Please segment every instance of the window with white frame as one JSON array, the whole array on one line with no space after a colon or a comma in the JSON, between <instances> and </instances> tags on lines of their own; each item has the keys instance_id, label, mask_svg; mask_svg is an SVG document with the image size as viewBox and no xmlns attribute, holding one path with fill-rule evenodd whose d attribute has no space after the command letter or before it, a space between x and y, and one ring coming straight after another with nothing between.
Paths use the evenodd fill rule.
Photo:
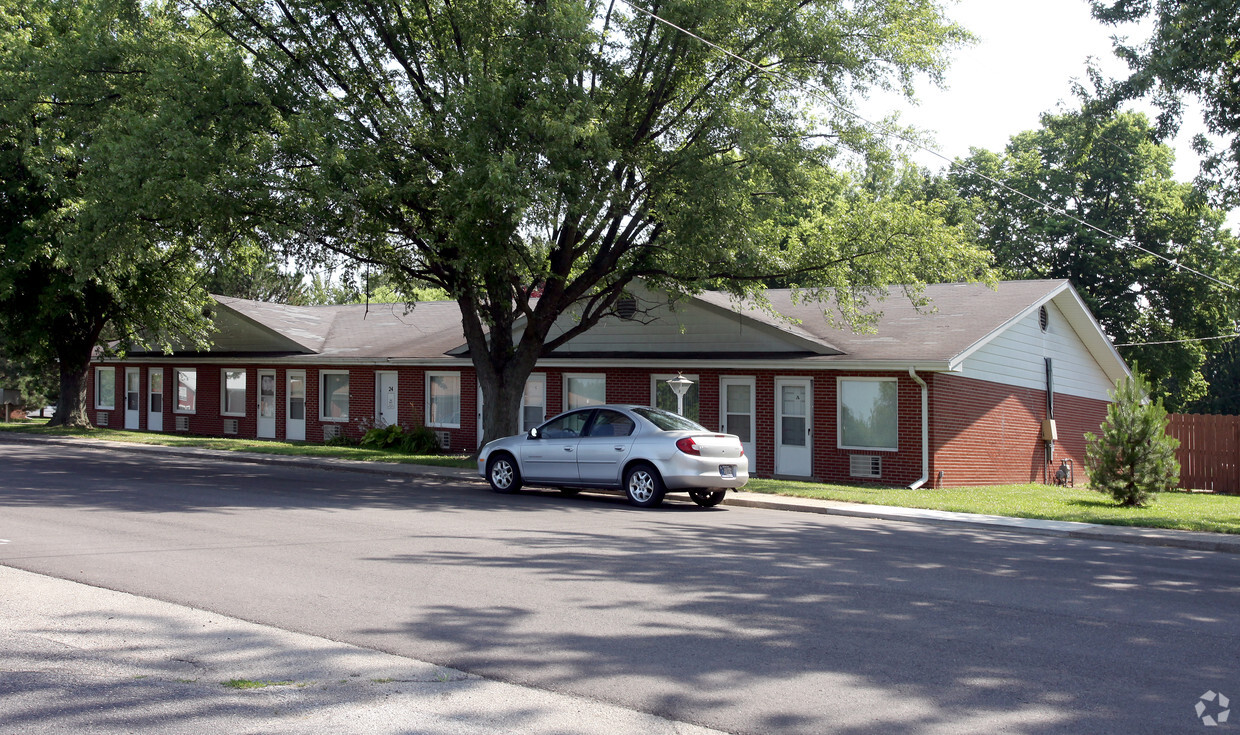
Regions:
<instances>
[{"instance_id":1,"label":"window with white frame","mask_svg":"<svg viewBox=\"0 0 1240 735\"><path fill-rule=\"evenodd\" d=\"M320 371L320 419L326 421L347 421L349 417L349 371L326 371Z\"/></svg>"},{"instance_id":2,"label":"window with white frame","mask_svg":"<svg viewBox=\"0 0 1240 735\"><path fill-rule=\"evenodd\" d=\"M532 374L526 381L523 398L522 430L526 431L541 424L546 419L546 374Z\"/></svg>"},{"instance_id":3,"label":"window with white frame","mask_svg":"<svg viewBox=\"0 0 1240 735\"><path fill-rule=\"evenodd\" d=\"M114 367L97 367L95 371L95 409L115 409L115 394L116 388Z\"/></svg>"},{"instance_id":4,"label":"window with white frame","mask_svg":"<svg viewBox=\"0 0 1240 735\"><path fill-rule=\"evenodd\" d=\"M651 375L652 386L651 391L652 395L651 406L673 413L677 413L678 403L677 396L668 381L676 378L678 374ZM683 398L684 417L699 423L699 379L697 375L682 376L692 382Z\"/></svg>"},{"instance_id":5,"label":"window with white frame","mask_svg":"<svg viewBox=\"0 0 1240 735\"><path fill-rule=\"evenodd\" d=\"M221 414L227 416L245 416L246 379L246 371L239 369L223 369L222 377Z\"/></svg>"},{"instance_id":6,"label":"window with white frame","mask_svg":"<svg viewBox=\"0 0 1240 735\"><path fill-rule=\"evenodd\" d=\"M844 449L889 450L894 451L898 449L898 425L897 421L898 387L896 378L842 378L837 378L838 394L838 446Z\"/></svg>"},{"instance_id":7,"label":"window with white frame","mask_svg":"<svg viewBox=\"0 0 1240 735\"><path fill-rule=\"evenodd\" d=\"M427 427L459 428L461 416L461 391L460 374L456 372L445 373L427 372Z\"/></svg>"},{"instance_id":8,"label":"window with white frame","mask_svg":"<svg viewBox=\"0 0 1240 735\"><path fill-rule=\"evenodd\" d=\"M196 369L189 369L179 368L175 369L177 392L175 412L191 414L196 412Z\"/></svg>"},{"instance_id":9,"label":"window with white frame","mask_svg":"<svg viewBox=\"0 0 1240 735\"><path fill-rule=\"evenodd\" d=\"M566 411L585 406L602 404L606 402L606 377L601 374L590 374L586 375L565 375L565 399Z\"/></svg>"}]
</instances>

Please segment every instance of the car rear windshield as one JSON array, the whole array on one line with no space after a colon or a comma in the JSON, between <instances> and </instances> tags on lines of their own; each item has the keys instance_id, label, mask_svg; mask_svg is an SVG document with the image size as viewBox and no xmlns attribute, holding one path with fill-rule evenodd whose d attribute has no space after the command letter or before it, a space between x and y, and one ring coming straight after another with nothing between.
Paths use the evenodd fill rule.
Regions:
<instances>
[{"instance_id":1,"label":"car rear windshield","mask_svg":"<svg viewBox=\"0 0 1240 735\"><path fill-rule=\"evenodd\" d=\"M684 430L697 431L707 431L704 427L682 416L659 409L642 407L633 409L634 413L649 421L661 430L666 431Z\"/></svg>"}]
</instances>

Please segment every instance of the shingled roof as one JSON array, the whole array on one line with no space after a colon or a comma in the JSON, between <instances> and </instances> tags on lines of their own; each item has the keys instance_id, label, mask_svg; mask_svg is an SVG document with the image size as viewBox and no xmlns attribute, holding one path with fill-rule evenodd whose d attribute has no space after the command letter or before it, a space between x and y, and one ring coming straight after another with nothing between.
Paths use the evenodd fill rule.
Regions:
<instances>
[{"instance_id":1,"label":"shingled roof","mask_svg":"<svg viewBox=\"0 0 1240 735\"><path fill-rule=\"evenodd\" d=\"M935 365L954 370L965 357L1018 320L1047 303L1054 302L1096 358L1113 366L1106 371L1122 370L1123 363L1067 280L1002 281L994 286L957 283L926 286L927 307L916 308L897 286L885 298L870 304L879 314L872 331L854 332L837 319L835 326L823 315L829 304L796 299L792 290L770 290L766 295L775 314L754 304L733 301L727 294L706 291L677 306L678 310L702 309L747 323L769 335L785 335L792 353L809 364L839 363L838 369L851 365ZM455 302L423 302L410 309L400 304L382 304L298 307L216 296L221 309L216 321L221 331L212 354L259 351L301 361L459 361L468 359L458 306ZM590 350L573 350L571 342L564 357L591 358ZM709 353L722 359L737 359L738 355L722 350ZM667 345L651 345L651 357ZM821 348L807 352L803 347L808 343ZM267 339L265 351L253 347Z\"/></svg>"}]
</instances>

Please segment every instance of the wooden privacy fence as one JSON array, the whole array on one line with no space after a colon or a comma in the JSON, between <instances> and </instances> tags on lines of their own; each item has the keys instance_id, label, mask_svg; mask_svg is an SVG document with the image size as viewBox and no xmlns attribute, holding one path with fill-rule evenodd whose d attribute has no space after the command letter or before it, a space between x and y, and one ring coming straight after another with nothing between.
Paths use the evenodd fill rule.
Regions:
<instances>
[{"instance_id":1,"label":"wooden privacy fence","mask_svg":"<svg viewBox=\"0 0 1240 735\"><path fill-rule=\"evenodd\" d=\"M1220 493L1240 494L1240 416L1192 414L1169 414L1167 433L1180 441L1177 457L1181 467L1179 487L1186 489L1208 490Z\"/></svg>"}]
</instances>

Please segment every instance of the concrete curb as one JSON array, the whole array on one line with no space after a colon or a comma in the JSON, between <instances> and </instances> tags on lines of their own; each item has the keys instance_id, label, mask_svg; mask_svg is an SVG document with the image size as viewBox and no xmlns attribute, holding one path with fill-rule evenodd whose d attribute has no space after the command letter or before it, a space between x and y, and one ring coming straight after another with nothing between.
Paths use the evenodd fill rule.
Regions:
<instances>
[{"instance_id":1,"label":"concrete curb","mask_svg":"<svg viewBox=\"0 0 1240 735\"><path fill-rule=\"evenodd\" d=\"M1022 518L852 503L737 491L729 494L722 505L927 524L969 526L1044 536L1240 554L1240 535L1236 535ZM294 457L187 447L135 444L87 438L46 437L0 432L0 442L51 443L78 446L91 442L102 448L154 452L203 458L222 456L231 461L292 467L417 477L433 477L460 482L483 483L483 479L470 469L424 465L366 462L328 458Z\"/></svg>"}]
</instances>

